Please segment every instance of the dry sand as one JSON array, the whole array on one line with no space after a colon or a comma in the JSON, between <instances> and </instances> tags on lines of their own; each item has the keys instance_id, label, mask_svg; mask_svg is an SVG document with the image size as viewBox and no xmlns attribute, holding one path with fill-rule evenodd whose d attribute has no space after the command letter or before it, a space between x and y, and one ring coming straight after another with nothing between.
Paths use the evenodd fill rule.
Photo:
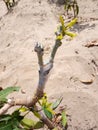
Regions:
<instances>
[{"instance_id":1,"label":"dry sand","mask_svg":"<svg viewBox=\"0 0 98 130\"><path fill-rule=\"evenodd\" d=\"M59 49L56 56L53 71L52 69L51 75L47 83L45 91L48 93L50 100L54 100L58 97L63 96L63 101L60 106L64 106L68 115L68 130L98 130L98 46L84 47L88 43L95 43L98 45L98 0L78 0L79 5L80 9L79 18L79 23L75 26L73 30L77 32L77 37L70 41L66 37L63 41L63 45ZM19 0L17 5L12 9L14 10L7 15L7 10L5 5L2 0L0 0L0 85L4 88L10 86L21 86L21 89L27 93L22 95L21 92L16 95L22 97L26 95L32 94L36 87L38 80L38 66L36 53L34 51L34 46L37 41L42 43L45 47L45 58L49 57L49 54L54 43L55 37L54 32L57 26L58 22L58 10L60 15L63 11L63 7L59 5L52 1L50 5L46 0L40 1L42 0Z\"/></svg>"}]
</instances>

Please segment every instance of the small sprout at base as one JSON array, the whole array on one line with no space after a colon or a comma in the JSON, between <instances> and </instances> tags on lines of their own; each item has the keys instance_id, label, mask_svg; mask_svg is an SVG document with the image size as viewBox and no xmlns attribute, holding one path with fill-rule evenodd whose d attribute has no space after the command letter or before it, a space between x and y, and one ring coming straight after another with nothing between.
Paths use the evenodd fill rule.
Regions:
<instances>
[{"instance_id":1,"label":"small sprout at base","mask_svg":"<svg viewBox=\"0 0 98 130\"><path fill-rule=\"evenodd\" d=\"M63 111L62 114L62 126L65 128L67 125L67 119L65 111Z\"/></svg>"},{"instance_id":2,"label":"small sprout at base","mask_svg":"<svg viewBox=\"0 0 98 130\"><path fill-rule=\"evenodd\" d=\"M53 111L54 110L59 106L63 99L62 97L60 98L53 103L52 106Z\"/></svg>"},{"instance_id":3,"label":"small sprout at base","mask_svg":"<svg viewBox=\"0 0 98 130\"><path fill-rule=\"evenodd\" d=\"M21 107L20 109L19 107L19 112L25 112L29 111L29 109L25 107Z\"/></svg>"}]
</instances>

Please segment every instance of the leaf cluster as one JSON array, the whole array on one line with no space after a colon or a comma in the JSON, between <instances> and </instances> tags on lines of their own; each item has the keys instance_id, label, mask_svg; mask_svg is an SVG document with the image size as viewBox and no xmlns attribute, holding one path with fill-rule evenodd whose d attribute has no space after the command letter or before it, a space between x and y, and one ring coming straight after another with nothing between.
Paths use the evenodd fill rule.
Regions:
<instances>
[{"instance_id":1,"label":"leaf cluster","mask_svg":"<svg viewBox=\"0 0 98 130\"><path fill-rule=\"evenodd\" d=\"M45 93L44 96L38 101L38 105L39 104L41 109L39 110L38 110L36 106L28 108L23 106L22 105L19 109L15 110L12 114L5 114L0 116L0 130L25 130L38 129L43 128L45 124L41 121L41 117L39 113L40 112L38 111L43 111L47 118L52 121L55 115L56 114L54 110L59 106L62 100L62 98L60 98L53 103L48 102L47 96ZM1 108L7 101L7 98L8 94L9 94L15 91L19 91L19 87L9 87L1 91L0 92L0 105L2 104ZM33 120L26 117L25 117L29 112L33 112L31 113L38 118L38 121ZM65 119L66 115L65 117L63 113L62 114L62 126L66 127L65 126L66 124Z\"/></svg>"},{"instance_id":2,"label":"leaf cluster","mask_svg":"<svg viewBox=\"0 0 98 130\"><path fill-rule=\"evenodd\" d=\"M11 93L15 91L19 91L19 87L16 87L12 86L14 87L9 87L4 89L0 91L0 107L2 107L7 101L7 96Z\"/></svg>"},{"instance_id":3,"label":"leaf cluster","mask_svg":"<svg viewBox=\"0 0 98 130\"><path fill-rule=\"evenodd\" d=\"M4 0L5 3L8 10L8 11L11 10L12 7L15 6L15 0Z\"/></svg>"},{"instance_id":4,"label":"leaf cluster","mask_svg":"<svg viewBox=\"0 0 98 130\"><path fill-rule=\"evenodd\" d=\"M74 18L76 18L78 16L79 12L79 8L78 4L76 0L66 0L65 3L64 9L67 11L67 15L69 11L69 10L73 10L74 14Z\"/></svg>"},{"instance_id":5,"label":"leaf cluster","mask_svg":"<svg viewBox=\"0 0 98 130\"><path fill-rule=\"evenodd\" d=\"M59 25L56 32L55 31L56 37L56 39L61 41L64 37L66 35L72 38L73 38L77 35L74 33L69 31L70 28L74 26L74 25L77 21L77 18L76 18L71 21L66 25L65 26L64 20L62 16L60 16L60 21L61 25Z\"/></svg>"}]
</instances>

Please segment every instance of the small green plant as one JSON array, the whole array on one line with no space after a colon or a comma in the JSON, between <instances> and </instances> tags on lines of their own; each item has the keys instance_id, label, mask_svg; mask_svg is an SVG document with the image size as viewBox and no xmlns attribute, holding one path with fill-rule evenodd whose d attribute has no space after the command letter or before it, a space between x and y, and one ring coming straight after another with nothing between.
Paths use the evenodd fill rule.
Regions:
<instances>
[{"instance_id":1,"label":"small green plant","mask_svg":"<svg viewBox=\"0 0 98 130\"><path fill-rule=\"evenodd\" d=\"M42 118L41 115L42 113L39 112L43 111L43 112L47 118L48 120L53 121L55 118L56 120L56 114L54 110L59 106L62 100L62 98L60 98L53 103L48 102L47 96L45 93L44 96L40 99L38 100L39 108L40 108L39 110L37 106L29 107L22 106L18 109L14 111L11 115L9 114L5 114L0 116L0 130L30 130L43 128L45 124L43 122L41 118ZM2 105L1 107L5 104L3 103L7 103L7 99L6 96L15 91L19 91L19 87L9 87L1 91L0 92L0 105ZM64 112L62 112L61 115L61 120L60 120L63 128L64 127L65 127L67 123L66 119L65 118ZM35 121L26 117L26 116L30 111L37 119L38 117L38 121ZM55 124L55 129L56 127L56 122L54 122Z\"/></svg>"},{"instance_id":2,"label":"small green plant","mask_svg":"<svg viewBox=\"0 0 98 130\"><path fill-rule=\"evenodd\" d=\"M45 84L48 78L49 73L53 66L55 56L58 49L62 44L62 39L67 35L72 38L75 36L76 36L76 34L69 31L69 30L77 21L76 17L75 19L74 19L66 25L65 24L62 16L60 16L60 24L57 28L57 31L55 32L56 36L55 43L51 52L51 54L48 63L44 63L43 60L44 49L43 49L42 45L41 45L37 43L35 47L35 51L36 51L38 57L39 69L39 80L34 97L32 97L32 95L22 99L15 99L13 98L7 99L7 96L14 91L19 91L19 87L10 87L0 91L0 108L1 106L0 113L0 130L31 130L43 128L45 126L47 126L48 129L53 130L65 130L67 126L67 121L66 114L64 110L62 110L62 112L58 114L55 111L55 110L60 104L62 100L62 98L57 99L54 103L52 103L48 102L47 96L44 92ZM20 104L20 107L11 114L6 114L7 110L12 107L17 105L19 106ZM37 121L27 118L28 113L32 113L37 119ZM59 119L58 117L59 115Z\"/></svg>"},{"instance_id":3,"label":"small green plant","mask_svg":"<svg viewBox=\"0 0 98 130\"><path fill-rule=\"evenodd\" d=\"M79 8L78 4L76 0L66 0L65 3L64 9L67 11L67 16L69 11L69 10L73 10L74 16L75 19L77 17L79 12Z\"/></svg>"},{"instance_id":4,"label":"small green plant","mask_svg":"<svg viewBox=\"0 0 98 130\"><path fill-rule=\"evenodd\" d=\"M15 0L4 0L5 3L8 10L9 11L15 4Z\"/></svg>"}]
</instances>

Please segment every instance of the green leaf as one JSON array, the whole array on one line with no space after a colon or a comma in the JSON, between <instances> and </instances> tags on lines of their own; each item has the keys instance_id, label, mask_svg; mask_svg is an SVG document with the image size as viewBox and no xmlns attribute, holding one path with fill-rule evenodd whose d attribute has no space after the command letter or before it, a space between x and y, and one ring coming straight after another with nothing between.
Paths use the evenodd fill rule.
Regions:
<instances>
[{"instance_id":1,"label":"green leaf","mask_svg":"<svg viewBox=\"0 0 98 130\"><path fill-rule=\"evenodd\" d=\"M6 100L6 96L7 96L11 93L15 91L19 91L19 87L9 87L1 91L0 92L0 101L2 101Z\"/></svg>"},{"instance_id":2,"label":"green leaf","mask_svg":"<svg viewBox=\"0 0 98 130\"><path fill-rule=\"evenodd\" d=\"M11 114L13 115L10 115L8 114L0 116L0 130L14 130L14 129L19 127L20 123L20 122L23 118L24 117L20 116L20 112L19 111L15 111Z\"/></svg>"},{"instance_id":3,"label":"green leaf","mask_svg":"<svg viewBox=\"0 0 98 130\"><path fill-rule=\"evenodd\" d=\"M17 125L24 117L19 114L22 114L18 111L20 110L17 110L13 112L11 116L12 118L12 120L15 126L15 123L17 127Z\"/></svg>"},{"instance_id":4,"label":"green leaf","mask_svg":"<svg viewBox=\"0 0 98 130\"><path fill-rule=\"evenodd\" d=\"M30 119L26 118L24 118L21 122L21 123L24 127L25 128L29 129L33 127L34 127L34 126L36 122Z\"/></svg>"},{"instance_id":5,"label":"green leaf","mask_svg":"<svg viewBox=\"0 0 98 130\"><path fill-rule=\"evenodd\" d=\"M37 122L27 118L24 118L21 122L22 126L28 130L34 128L35 129L39 129L43 127L44 125L44 123L40 121L37 121Z\"/></svg>"},{"instance_id":6,"label":"green leaf","mask_svg":"<svg viewBox=\"0 0 98 130\"><path fill-rule=\"evenodd\" d=\"M39 113L35 111L33 111L33 113L36 117L40 119L41 117Z\"/></svg>"},{"instance_id":7,"label":"green leaf","mask_svg":"<svg viewBox=\"0 0 98 130\"><path fill-rule=\"evenodd\" d=\"M73 26L77 21L77 18L75 18L65 26L65 30L67 30Z\"/></svg>"},{"instance_id":8,"label":"green leaf","mask_svg":"<svg viewBox=\"0 0 98 130\"><path fill-rule=\"evenodd\" d=\"M12 128L12 124L10 123L2 126L0 126L0 130L14 130Z\"/></svg>"},{"instance_id":9,"label":"green leaf","mask_svg":"<svg viewBox=\"0 0 98 130\"><path fill-rule=\"evenodd\" d=\"M7 101L7 99L5 98L0 98L0 104Z\"/></svg>"},{"instance_id":10,"label":"green leaf","mask_svg":"<svg viewBox=\"0 0 98 130\"><path fill-rule=\"evenodd\" d=\"M66 31L65 34L73 38L77 35L76 34L71 32Z\"/></svg>"},{"instance_id":11,"label":"green leaf","mask_svg":"<svg viewBox=\"0 0 98 130\"><path fill-rule=\"evenodd\" d=\"M63 39L63 35L61 34L57 36L56 39L58 40L62 40Z\"/></svg>"},{"instance_id":12,"label":"green leaf","mask_svg":"<svg viewBox=\"0 0 98 130\"><path fill-rule=\"evenodd\" d=\"M46 106L47 108L51 107L52 103L48 102L46 102Z\"/></svg>"},{"instance_id":13,"label":"green leaf","mask_svg":"<svg viewBox=\"0 0 98 130\"><path fill-rule=\"evenodd\" d=\"M62 39L63 39L64 34L65 36L65 29L64 20L62 16L60 16L60 20L62 27L61 29L62 33L61 31Z\"/></svg>"},{"instance_id":14,"label":"green leaf","mask_svg":"<svg viewBox=\"0 0 98 130\"><path fill-rule=\"evenodd\" d=\"M8 118L10 119L2 120L0 122L0 130L12 130L16 127L19 126L19 122L17 121L18 119L13 118L15 119L11 118Z\"/></svg>"},{"instance_id":15,"label":"green leaf","mask_svg":"<svg viewBox=\"0 0 98 130\"><path fill-rule=\"evenodd\" d=\"M45 92L43 96L38 102L40 104L38 105L45 106L47 102L47 96Z\"/></svg>"},{"instance_id":16,"label":"green leaf","mask_svg":"<svg viewBox=\"0 0 98 130\"><path fill-rule=\"evenodd\" d=\"M58 128L53 128L55 129L51 129L54 130L58 130Z\"/></svg>"},{"instance_id":17,"label":"green leaf","mask_svg":"<svg viewBox=\"0 0 98 130\"><path fill-rule=\"evenodd\" d=\"M52 117L53 115L51 111L48 111L50 110L44 107L43 108L44 112L46 116L50 119L52 119Z\"/></svg>"},{"instance_id":18,"label":"green leaf","mask_svg":"<svg viewBox=\"0 0 98 130\"><path fill-rule=\"evenodd\" d=\"M76 13L78 16L79 12L79 7L80 6L76 5Z\"/></svg>"},{"instance_id":19,"label":"green leaf","mask_svg":"<svg viewBox=\"0 0 98 130\"><path fill-rule=\"evenodd\" d=\"M53 103L52 105L52 109L55 110L60 104L63 98L62 97L60 98Z\"/></svg>"},{"instance_id":20,"label":"green leaf","mask_svg":"<svg viewBox=\"0 0 98 130\"><path fill-rule=\"evenodd\" d=\"M64 27L64 20L62 16L60 16L60 21L63 27Z\"/></svg>"},{"instance_id":21,"label":"green leaf","mask_svg":"<svg viewBox=\"0 0 98 130\"><path fill-rule=\"evenodd\" d=\"M7 122L9 122L7 121L11 119L11 115L7 114L8 115L4 115L0 116L0 122L4 122L3 121Z\"/></svg>"},{"instance_id":22,"label":"green leaf","mask_svg":"<svg viewBox=\"0 0 98 130\"><path fill-rule=\"evenodd\" d=\"M19 108L20 113L21 112L25 112L28 111L28 108L27 108L23 106L24 107Z\"/></svg>"},{"instance_id":23,"label":"green leaf","mask_svg":"<svg viewBox=\"0 0 98 130\"><path fill-rule=\"evenodd\" d=\"M51 107L47 107L47 110L51 113L52 113L53 116L55 113L54 111Z\"/></svg>"},{"instance_id":24,"label":"green leaf","mask_svg":"<svg viewBox=\"0 0 98 130\"><path fill-rule=\"evenodd\" d=\"M67 118L65 112L63 110L62 115L62 124L64 128L67 124Z\"/></svg>"},{"instance_id":25,"label":"green leaf","mask_svg":"<svg viewBox=\"0 0 98 130\"><path fill-rule=\"evenodd\" d=\"M45 93L44 95L41 100L42 100L42 106L45 106L47 102L47 95Z\"/></svg>"},{"instance_id":26,"label":"green leaf","mask_svg":"<svg viewBox=\"0 0 98 130\"><path fill-rule=\"evenodd\" d=\"M16 127L12 130L20 130L20 128ZM23 129L22 128L22 130L23 130Z\"/></svg>"},{"instance_id":27,"label":"green leaf","mask_svg":"<svg viewBox=\"0 0 98 130\"><path fill-rule=\"evenodd\" d=\"M36 122L33 128L35 129L39 129L44 127L44 123L40 121Z\"/></svg>"}]
</instances>

